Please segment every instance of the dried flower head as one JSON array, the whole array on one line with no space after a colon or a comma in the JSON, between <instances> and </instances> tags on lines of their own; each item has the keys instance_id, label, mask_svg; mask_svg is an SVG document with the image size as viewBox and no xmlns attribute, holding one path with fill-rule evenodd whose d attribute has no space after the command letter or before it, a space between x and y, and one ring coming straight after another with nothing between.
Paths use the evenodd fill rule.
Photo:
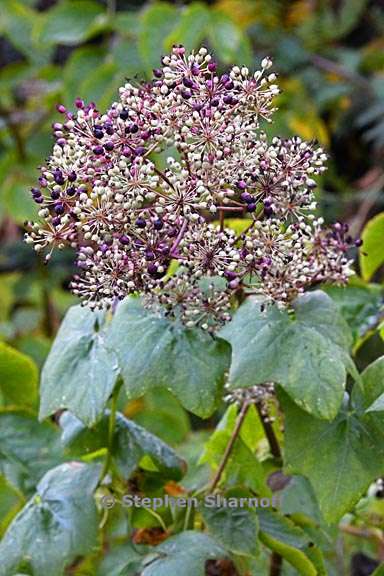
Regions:
<instances>
[{"instance_id":1,"label":"dried flower head","mask_svg":"<svg viewBox=\"0 0 384 576\"><path fill-rule=\"evenodd\" d=\"M321 147L297 138L268 140L259 124L271 121L274 97L279 93L269 57L262 61L260 70L252 73L245 67L234 66L228 73L217 74L217 65L205 48L187 55L183 46L175 46L170 55L164 57L151 82L127 83L120 89L119 98L105 113L77 98L75 114L58 105L64 121L53 123L55 142L52 154L41 170L38 187L32 189L32 197L39 206L40 223L29 223L26 239L37 252L44 251L48 261L54 247L61 249L68 246L76 250L79 271L72 283L72 290L92 307L108 306L134 292L144 292L146 305L178 318L187 325L213 330L228 320L231 294L238 289L249 290L284 305L313 284L329 281L344 284L351 272L348 251L353 242L342 224L325 229L322 219L314 217L316 176L323 172L326 156ZM247 217L247 229L238 236L226 223L226 216ZM170 263L177 261L180 272L171 278L167 274ZM158 153L171 149L165 167L161 166ZM200 283L208 278L205 288Z\"/></svg>"}]
</instances>

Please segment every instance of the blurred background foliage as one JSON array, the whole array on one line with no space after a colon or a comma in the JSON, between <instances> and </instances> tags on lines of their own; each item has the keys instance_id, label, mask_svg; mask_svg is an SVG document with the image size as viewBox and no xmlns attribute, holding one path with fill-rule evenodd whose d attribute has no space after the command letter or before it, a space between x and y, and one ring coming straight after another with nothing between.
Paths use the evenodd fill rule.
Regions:
<instances>
[{"instance_id":1,"label":"blurred background foliage","mask_svg":"<svg viewBox=\"0 0 384 576\"><path fill-rule=\"evenodd\" d=\"M308 140L317 139L330 155L329 169L322 179L318 193L319 209L327 220L348 221L353 235L363 234L364 244L356 263L358 275L347 289L331 288L327 291L338 303L354 332L357 363L362 367L381 354L384 334L382 274L384 230L383 197L384 177L384 0L220 0L204 2L143 2L136 0L0 0L0 374L19 389L21 374L29 374L30 397L27 403L32 411L36 406L37 370L43 363L64 312L75 300L66 289L72 273L72 254L64 252L56 255L47 268L23 242L23 221L37 216L28 191L38 176L37 166L48 156L52 145L51 123L58 118L54 105L59 101L71 108L77 96L96 103L101 110L112 102L125 78L150 79L152 70L174 43L184 43L189 50L203 44L211 48L222 67L237 63L256 68L264 55L272 56L283 92L278 101L279 111L267 132L284 136L297 134ZM204 468L194 469L203 430L188 436L191 420L174 399L164 391L122 407L127 415L171 443L189 440L181 449L192 463L191 477L207 474ZM384 559L384 512L367 499L355 518L357 534L348 533L335 553L335 573L342 573L354 552L376 558ZM9 520L20 505L19 494L9 491L4 511ZM0 388L0 406L12 404L6 389ZM5 374L1 372L5 364L16 366ZM9 488L0 486L3 496Z\"/></svg>"}]
</instances>

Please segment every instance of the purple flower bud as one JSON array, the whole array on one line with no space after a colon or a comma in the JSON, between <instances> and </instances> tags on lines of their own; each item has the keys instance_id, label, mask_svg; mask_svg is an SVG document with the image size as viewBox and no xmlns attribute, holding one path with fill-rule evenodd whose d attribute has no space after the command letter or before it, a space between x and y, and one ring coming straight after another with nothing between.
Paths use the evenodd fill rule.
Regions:
<instances>
[{"instance_id":1,"label":"purple flower bud","mask_svg":"<svg viewBox=\"0 0 384 576\"><path fill-rule=\"evenodd\" d=\"M123 120L127 120L129 116L129 113L127 109L124 109L120 114L120 118Z\"/></svg>"},{"instance_id":2,"label":"purple flower bud","mask_svg":"<svg viewBox=\"0 0 384 576\"><path fill-rule=\"evenodd\" d=\"M357 238L354 242L354 245L357 247L359 247L363 245L363 240L361 238Z\"/></svg>"},{"instance_id":3,"label":"purple flower bud","mask_svg":"<svg viewBox=\"0 0 384 576\"><path fill-rule=\"evenodd\" d=\"M142 146L140 146L135 149L135 155L137 156L141 156L145 154L146 150L146 148Z\"/></svg>"},{"instance_id":4,"label":"purple flower bud","mask_svg":"<svg viewBox=\"0 0 384 576\"><path fill-rule=\"evenodd\" d=\"M39 196L38 198L37 196L33 198L36 203L38 204L42 204L44 201L44 200L43 196Z\"/></svg>"},{"instance_id":5,"label":"purple flower bud","mask_svg":"<svg viewBox=\"0 0 384 576\"><path fill-rule=\"evenodd\" d=\"M68 179L71 183L72 182L76 181L77 177L76 173L73 171L68 174Z\"/></svg>"},{"instance_id":6,"label":"purple flower bud","mask_svg":"<svg viewBox=\"0 0 384 576\"><path fill-rule=\"evenodd\" d=\"M193 64L191 68L191 71L192 75L197 76L199 76L200 72L200 69L198 65L197 64Z\"/></svg>"},{"instance_id":7,"label":"purple flower bud","mask_svg":"<svg viewBox=\"0 0 384 576\"><path fill-rule=\"evenodd\" d=\"M144 218L140 217L136 220L135 225L140 228L145 228L146 226L146 222Z\"/></svg>"},{"instance_id":8,"label":"purple flower bud","mask_svg":"<svg viewBox=\"0 0 384 576\"><path fill-rule=\"evenodd\" d=\"M42 194L40 190L41 189L35 188L31 188L31 193L34 198L39 197L42 195Z\"/></svg>"},{"instance_id":9,"label":"purple flower bud","mask_svg":"<svg viewBox=\"0 0 384 576\"><path fill-rule=\"evenodd\" d=\"M60 195L60 192L56 191L57 190L52 190L51 194L51 198L54 200L55 200L59 199Z\"/></svg>"},{"instance_id":10,"label":"purple flower bud","mask_svg":"<svg viewBox=\"0 0 384 576\"><path fill-rule=\"evenodd\" d=\"M104 152L104 150L102 146L95 146L93 149L94 154L98 155L102 155Z\"/></svg>"},{"instance_id":11,"label":"purple flower bud","mask_svg":"<svg viewBox=\"0 0 384 576\"><path fill-rule=\"evenodd\" d=\"M52 225L56 227L56 226L60 225L61 221L60 217L57 216L52 218Z\"/></svg>"},{"instance_id":12,"label":"purple flower bud","mask_svg":"<svg viewBox=\"0 0 384 576\"><path fill-rule=\"evenodd\" d=\"M75 106L79 109L83 109L85 104L84 105L84 101L80 98L76 98L75 101Z\"/></svg>"},{"instance_id":13,"label":"purple flower bud","mask_svg":"<svg viewBox=\"0 0 384 576\"><path fill-rule=\"evenodd\" d=\"M77 189L73 186L67 188L66 192L68 196L72 196L76 195L77 191Z\"/></svg>"},{"instance_id":14,"label":"purple flower bud","mask_svg":"<svg viewBox=\"0 0 384 576\"><path fill-rule=\"evenodd\" d=\"M256 203L249 203L247 206L247 212L254 212L256 209Z\"/></svg>"},{"instance_id":15,"label":"purple flower bud","mask_svg":"<svg viewBox=\"0 0 384 576\"><path fill-rule=\"evenodd\" d=\"M183 90L182 89L181 94L184 99L188 99L191 98L192 94L191 94L190 90Z\"/></svg>"},{"instance_id":16,"label":"purple flower bud","mask_svg":"<svg viewBox=\"0 0 384 576\"><path fill-rule=\"evenodd\" d=\"M159 69L153 69L153 74L155 77L156 78L161 78L163 74L162 70L158 68Z\"/></svg>"},{"instance_id":17,"label":"purple flower bud","mask_svg":"<svg viewBox=\"0 0 384 576\"><path fill-rule=\"evenodd\" d=\"M215 72L217 68L217 63L213 61L212 61L210 62L209 62L208 66L208 70L211 72Z\"/></svg>"},{"instance_id":18,"label":"purple flower bud","mask_svg":"<svg viewBox=\"0 0 384 576\"><path fill-rule=\"evenodd\" d=\"M66 109L64 105L62 104L57 104L56 107L57 111L62 114L66 113L67 110Z\"/></svg>"},{"instance_id":19,"label":"purple flower bud","mask_svg":"<svg viewBox=\"0 0 384 576\"><path fill-rule=\"evenodd\" d=\"M113 142L110 141L105 144L104 145L105 150L108 151L112 151L114 149L114 145Z\"/></svg>"},{"instance_id":20,"label":"purple flower bud","mask_svg":"<svg viewBox=\"0 0 384 576\"><path fill-rule=\"evenodd\" d=\"M247 185L245 181L243 180L241 180L236 183L237 188L241 189L242 190L246 189Z\"/></svg>"}]
</instances>

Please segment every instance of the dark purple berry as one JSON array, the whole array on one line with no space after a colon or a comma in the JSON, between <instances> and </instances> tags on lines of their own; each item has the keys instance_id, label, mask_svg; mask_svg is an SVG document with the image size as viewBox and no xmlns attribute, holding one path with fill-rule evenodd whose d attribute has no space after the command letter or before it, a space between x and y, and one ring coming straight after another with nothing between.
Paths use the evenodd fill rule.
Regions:
<instances>
[{"instance_id":1,"label":"dark purple berry","mask_svg":"<svg viewBox=\"0 0 384 576\"><path fill-rule=\"evenodd\" d=\"M145 228L146 226L146 222L144 218L140 217L136 220L136 226L140 228Z\"/></svg>"},{"instance_id":2,"label":"dark purple berry","mask_svg":"<svg viewBox=\"0 0 384 576\"><path fill-rule=\"evenodd\" d=\"M128 245L130 242L130 241L129 237L125 235L121 235L119 238L120 243L124 245Z\"/></svg>"},{"instance_id":3,"label":"dark purple berry","mask_svg":"<svg viewBox=\"0 0 384 576\"><path fill-rule=\"evenodd\" d=\"M65 210L64 205L60 203L54 205L54 211L59 215L63 214Z\"/></svg>"},{"instance_id":4,"label":"dark purple berry","mask_svg":"<svg viewBox=\"0 0 384 576\"><path fill-rule=\"evenodd\" d=\"M153 225L156 231L157 230L161 230L163 227L163 221L160 219L158 219L154 221Z\"/></svg>"},{"instance_id":5,"label":"dark purple berry","mask_svg":"<svg viewBox=\"0 0 384 576\"><path fill-rule=\"evenodd\" d=\"M112 151L114 149L114 145L113 142L110 141L105 144L104 145L105 150L108 151Z\"/></svg>"},{"instance_id":6,"label":"dark purple berry","mask_svg":"<svg viewBox=\"0 0 384 576\"><path fill-rule=\"evenodd\" d=\"M256 203L249 203L247 206L247 212L254 212L256 209Z\"/></svg>"},{"instance_id":7,"label":"dark purple berry","mask_svg":"<svg viewBox=\"0 0 384 576\"><path fill-rule=\"evenodd\" d=\"M95 146L93 149L94 154L98 155L102 155L104 152L104 150L102 146Z\"/></svg>"},{"instance_id":8,"label":"dark purple berry","mask_svg":"<svg viewBox=\"0 0 384 576\"><path fill-rule=\"evenodd\" d=\"M124 109L120 114L120 118L123 120L127 120L129 116L129 114L128 110Z\"/></svg>"}]
</instances>

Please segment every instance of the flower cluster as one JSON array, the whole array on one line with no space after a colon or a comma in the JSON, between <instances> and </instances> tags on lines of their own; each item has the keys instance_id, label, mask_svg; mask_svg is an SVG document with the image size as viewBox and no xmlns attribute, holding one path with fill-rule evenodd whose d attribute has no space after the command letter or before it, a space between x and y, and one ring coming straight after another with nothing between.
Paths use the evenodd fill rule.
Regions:
<instances>
[{"instance_id":1,"label":"flower cluster","mask_svg":"<svg viewBox=\"0 0 384 576\"><path fill-rule=\"evenodd\" d=\"M353 243L342 224L325 229L322 220L313 216L316 205L314 197L315 177L323 172L326 155L315 143L307 143L298 138L268 140L259 124L271 121L274 97L279 93L269 58L262 60L261 69L252 74L246 67L234 66L228 73L217 74L217 65L205 48L187 55L183 46L175 46L171 54L163 58L162 67L154 70L154 80L137 85L129 82L120 89L119 98L105 113L77 98L75 114L58 105L64 120L53 124L55 142L52 154L42 168L38 187L32 188L32 197L39 206L40 223L28 223L26 239L37 252L44 251L48 261L54 247L70 246L77 251L78 273L72 283L72 290L92 307L110 306L130 293L144 292L146 305L158 308L192 326L198 325L210 330L228 320L231 294L239 290L252 291L284 305L313 284L325 281L344 283L351 271L347 251ZM244 232L237 235L226 218L244 218ZM180 267L175 275L169 275L170 264L176 262Z\"/></svg>"}]
</instances>

